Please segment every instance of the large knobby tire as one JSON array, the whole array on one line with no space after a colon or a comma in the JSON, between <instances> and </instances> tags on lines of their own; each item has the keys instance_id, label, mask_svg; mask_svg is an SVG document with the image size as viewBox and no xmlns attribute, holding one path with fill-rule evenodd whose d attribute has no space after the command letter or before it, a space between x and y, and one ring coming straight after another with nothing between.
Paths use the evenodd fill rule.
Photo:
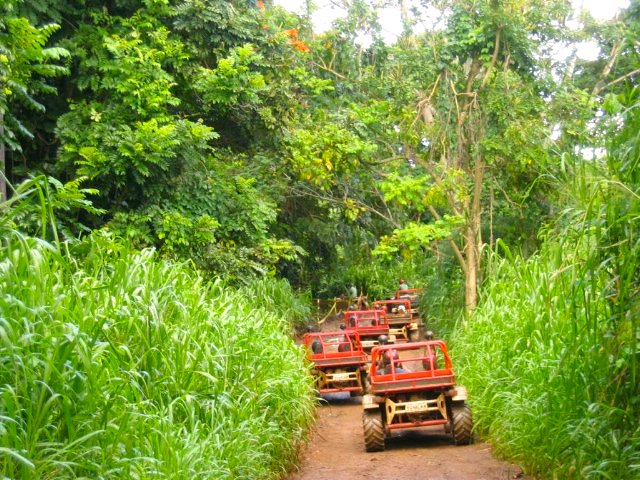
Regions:
<instances>
[{"instance_id":1,"label":"large knobby tire","mask_svg":"<svg viewBox=\"0 0 640 480\"><path fill-rule=\"evenodd\" d=\"M384 427L381 416L379 412L369 412L365 411L363 414L362 420L364 435L365 448L367 452L372 452L383 451L385 448L385 442Z\"/></svg>"},{"instance_id":2,"label":"large knobby tire","mask_svg":"<svg viewBox=\"0 0 640 480\"><path fill-rule=\"evenodd\" d=\"M471 443L472 439L472 430L473 424L470 407L467 403L459 405L452 406L452 420L453 440L456 445L467 445Z\"/></svg>"}]
</instances>

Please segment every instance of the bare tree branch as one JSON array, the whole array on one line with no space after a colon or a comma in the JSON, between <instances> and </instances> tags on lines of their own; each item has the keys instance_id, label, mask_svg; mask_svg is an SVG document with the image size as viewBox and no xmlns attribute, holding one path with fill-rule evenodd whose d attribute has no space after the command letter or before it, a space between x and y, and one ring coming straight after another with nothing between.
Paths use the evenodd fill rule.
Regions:
<instances>
[{"instance_id":1,"label":"bare tree branch","mask_svg":"<svg viewBox=\"0 0 640 480\"><path fill-rule=\"evenodd\" d=\"M603 89L607 88L624 80L629 77L634 75L640 73L640 68L637 69L632 71L618 78L611 82L610 82L601 89Z\"/></svg>"},{"instance_id":2,"label":"bare tree branch","mask_svg":"<svg viewBox=\"0 0 640 480\"><path fill-rule=\"evenodd\" d=\"M312 62L313 65L319 68L329 72L338 77L342 79L348 79L345 76L337 72L331 68L320 64L316 62Z\"/></svg>"},{"instance_id":3,"label":"bare tree branch","mask_svg":"<svg viewBox=\"0 0 640 480\"><path fill-rule=\"evenodd\" d=\"M609 60L605 66L602 73L601 78L596 84L593 89L591 94L593 97L597 96L602 89L605 88L604 80L609 74L611 72L621 50L623 40L621 40L613 46L610 56Z\"/></svg>"}]
</instances>

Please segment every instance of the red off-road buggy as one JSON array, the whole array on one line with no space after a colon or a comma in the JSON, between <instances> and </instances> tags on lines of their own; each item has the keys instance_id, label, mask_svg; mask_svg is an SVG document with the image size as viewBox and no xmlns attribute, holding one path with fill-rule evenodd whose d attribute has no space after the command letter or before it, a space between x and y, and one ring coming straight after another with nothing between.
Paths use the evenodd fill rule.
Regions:
<instances>
[{"instance_id":1,"label":"red off-road buggy","mask_svg":"<svg viewBox=\"0 0 640 480\"><path fill-rule=\"evenodd\" d=\"M397 290L395 293L395 299L406 299L410 301L411 305L411 312L414 317L419 317L420 315L418 308L419 306L419 298L422 292L422 289L406 289L402 290Z\"/></svg>"},{"instance_id":2,"label":"red off-road buggy","mask_svg":"<svg viewBox=\"0 0 640 480\"><path fill-rule=\"evenodd\" d=\"M363 426L366 451L382 451L385 447L385 438L389 438L393 430L443 425L446 433L451 433L456 445L468 444L472 439L472 419L465 388L455 385L455 378L447 348L444 342L436 340L394 345L382 345L374 348L371 353L371 363L369 375L369 393L363 397Z\"/></svg>"},{"instance_id":3,"label":"red off-road buggy","mask_svg":"<svg viewBox=\"0 0 640 480\"><path fill-rule=\"evenodd\" d=\"M365 352L369 352L371 349L379 344L378 339L380 335L384 335L388 336L390 344L395 342L395 336L389 333L389 324L386 312L383 310L351 310L344 313L344 328L346 332L358 332L362 345Z\"/></svg>"},{"instance_id":4,"label":"red off-road buggy","mask_svg":"<svg viewBox=\"0 0 640 480\"><path fill-rule=\"evenodd\" d=\"M373 302L373 309L380 309L386 311L391 335L395 335L397 341L402 339L406 341L417 341L421 338L422 324L421 317L412 315L412 310L410 298L401 298L403 299L380 300Z\"/></svg>"},{"instance_id":5,"label":"red off-road buggy","mask_svg":"<svg viewBox=\"0 0 640 480\"><path fill-rule=\"evenodd\" d=\"M321 333L308 333L304 335L304 344L306 348L308 360L313 363L312 373L316 381L317 389L320 394L342 392L350 392L351 396L362 395L366 390L366 366L369 359L363 350L358 332L325 332Z\"/></svg>"}]
</instances>

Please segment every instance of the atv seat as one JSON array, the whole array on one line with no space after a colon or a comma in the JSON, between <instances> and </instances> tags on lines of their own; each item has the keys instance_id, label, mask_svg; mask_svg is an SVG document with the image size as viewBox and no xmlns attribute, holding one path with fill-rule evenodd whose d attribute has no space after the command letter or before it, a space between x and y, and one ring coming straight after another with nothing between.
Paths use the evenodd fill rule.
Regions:
<instances>
[{"instance_id":1,"label":"atv seat","mask_svg":"<svg viewBox=\"0 0 640 480\"><path fill-rule=\"evenodd\" d=\"M418 390L425 388L448 387L454 386L455 382L453 371L450 369L441 369L428 372L399 372L377 375L371 378L371 393L385 393L397 391Z\"/></svg>"}]
</instances>

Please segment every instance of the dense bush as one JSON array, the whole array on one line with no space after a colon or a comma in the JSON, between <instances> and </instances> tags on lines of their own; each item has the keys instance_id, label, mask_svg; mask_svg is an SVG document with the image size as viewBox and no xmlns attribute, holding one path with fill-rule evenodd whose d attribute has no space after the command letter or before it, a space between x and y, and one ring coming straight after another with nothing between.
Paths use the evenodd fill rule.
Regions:
<instances>
[{"instance_id":1,"label":"dense bush","mask_svg":"<svg viewBox=\"0 0 640 480\"><path fill-rule=\"evenodd\" d=\"M28 479L57 478L103 478L242 479L277 478L293 459L313 415L314 397L302 354L289 335L292 326L278 315L216 282L210 285L186 266L160 261L152 251L135 252L105 236L96 235L73 248L72 255L64 254L49 243L13 233L6 236L0 250L0 451L0 477Z\"/></svg>"}]
</instances>

